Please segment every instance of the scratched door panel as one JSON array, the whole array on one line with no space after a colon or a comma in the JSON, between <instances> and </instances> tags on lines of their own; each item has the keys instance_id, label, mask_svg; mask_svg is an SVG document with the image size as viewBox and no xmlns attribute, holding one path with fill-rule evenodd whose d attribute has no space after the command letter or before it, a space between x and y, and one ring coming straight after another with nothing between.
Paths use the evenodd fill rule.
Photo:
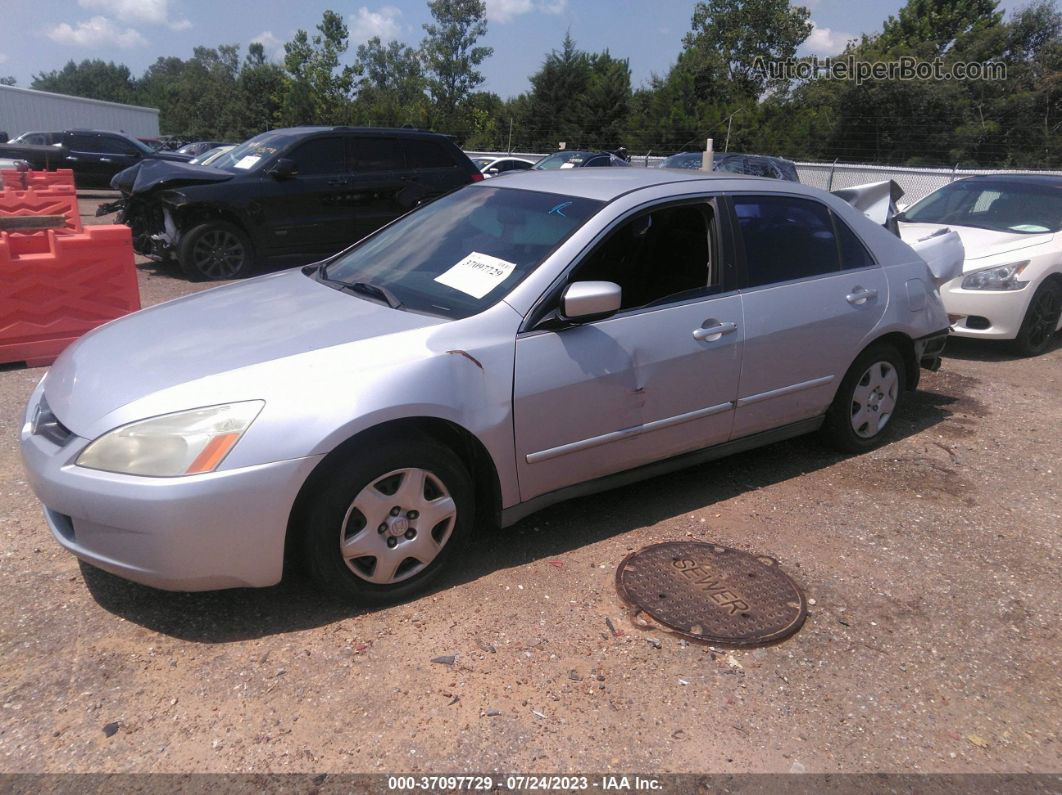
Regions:
<instances>
[{"instance_id":1,"label":"scratched door panel","mask_svg":"<svg viewBox=\"0 0 1062 795\"><path fill-rule=\"evenodd\" d=\"M742 333L740 296L731 295L633 313L556 332L534 333L517 339L514 390L514 419L521 497L524 501L545 492L728 440L730 436L739 371ZM737 330L714 339L696 340L692 334L709 320L734 323Z\"/></svg>"}]
</instances>

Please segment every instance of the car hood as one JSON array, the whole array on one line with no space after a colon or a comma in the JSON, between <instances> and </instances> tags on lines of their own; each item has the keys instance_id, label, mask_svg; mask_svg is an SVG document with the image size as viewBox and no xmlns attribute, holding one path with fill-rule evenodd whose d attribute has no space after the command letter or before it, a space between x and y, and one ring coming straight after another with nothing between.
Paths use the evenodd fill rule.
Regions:
<instances>
[{"instance_id":1,"label":"car hood","mask_svg":"<svg viewBox=\"0 0 1062 795\"><path fill-rule=\"evenodd\" d=\"M142 194L160 187L175 187L184 185L229 181L236 175L216 168L189 164L185 156L181 156L180 160L153 158L147 158L117 173L111 180L111 187L127 195Z\"/></svg>"},{"instance_id":2,"label":"car hood","mask_svg":"<svg viewBox=\"0 0 1062 795\"><path fill-rule=\"evenodd\" d=\"M223 374L230 377L262 363L446 322L444 319L397 310L331 288L295 269L187 296L120 318L87 334L61 354L47 375L44 389L50 407L63 424L78 435L90 437L93 424L120 407L165 390ZM172 411L195 406L175 406Z\"/></svg>"},{"instance_id":3,"label":"car hood","mask_svg":"<svg viewBox=\"0 0 1062 795\"><path fill-rule=\"evenodd\" d=\"M1051 242L1054 238L1054 233L1029 234L1002 232L974 227L955 225L901 222L899 226L902 240L909 243L922 239L941 229L950 228L959 235L965 250L965 259L964 272L978 268L983 260Z\"/></svg>"}]
</instances>

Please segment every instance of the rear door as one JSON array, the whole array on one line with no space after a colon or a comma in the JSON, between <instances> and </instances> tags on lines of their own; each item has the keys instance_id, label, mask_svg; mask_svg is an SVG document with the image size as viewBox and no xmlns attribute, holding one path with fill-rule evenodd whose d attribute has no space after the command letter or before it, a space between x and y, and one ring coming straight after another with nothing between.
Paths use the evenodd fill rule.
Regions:
<instances>
[{"instance_id":1,"label":"rear door","mask_svg":"<svg viewBox=\"0 0 1062 795\"><path fill-rule=\"evenodd\" d=\"M113 175L141 160L143 156L142 151L129 141L117 135L100 134L98 141L100 171L108 183Z\"/></svg>"},{"instance_id":2,"label":"rear door","mask_svg":"<svg viewBox=\"0 0 1062 795\"><path fill-rule=\"evenodd\" d=\"M803 196L736 194L732 199L738 242L743 254L742 306L745 335L734 435L738 437L820 415L826 411L843 376L880 321L888 301L888 282L882 269L853 231L823 203Z\"/></svg>"},{"instance_id":3,"label":"rear door","mask_svg":"<svg viewBox=\"0 0 1062 795\"><path fill-rule=\"evenodd\" d=\"M108 183L112 173L111 164L105 161L100 149L100 137L98 133L88 132L73 132L64 134L63 142L66 148L65 165L73 170L80 183L97 186Z\"/></svg>"},{"instance_id":4,"label":"rear door","mask_svg":"<svg viewBox=\"0 0 1062 795\"><path fill-rule=\"evenodd\" d=\"M352 172L349 188L349 204L356 240L374 231L414 207L422 194L422 189L414 185L412 175L407 171L405 155L396 136L376 135L360 135L349 137Z\"/></svg>"},{"instance_id":5,"label":"rear door","mask_svg":"<svg viewBox=\"0 0 1062 795\"><path fill-rule=\"evenodd\" d=\"M408 176L417 187L420 200L430 200L471 181L470 169L461 169L454 156L465 156L450 145L441 140L413 138L400 139L400 145L404 152Z\"/></svg>"}]
</instances>

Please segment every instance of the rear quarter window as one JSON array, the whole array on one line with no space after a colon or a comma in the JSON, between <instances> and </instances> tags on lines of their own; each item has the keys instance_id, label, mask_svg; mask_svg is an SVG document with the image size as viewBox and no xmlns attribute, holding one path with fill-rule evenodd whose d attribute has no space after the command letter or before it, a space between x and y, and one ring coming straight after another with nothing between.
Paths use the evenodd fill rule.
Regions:
<instances>
[{"instance_id":1,"label":"rear quarter window","mask_svg":"<svg viewBox=\"0 0 1062 795\"><path fill-rule=\"evenodd\" d=\"M442 168L451 168L456 165L453 158L444 145L436 141L411 139L403 142L402 147L405 151L406 167L413 169Z\"/></svg>"}]
</instances>

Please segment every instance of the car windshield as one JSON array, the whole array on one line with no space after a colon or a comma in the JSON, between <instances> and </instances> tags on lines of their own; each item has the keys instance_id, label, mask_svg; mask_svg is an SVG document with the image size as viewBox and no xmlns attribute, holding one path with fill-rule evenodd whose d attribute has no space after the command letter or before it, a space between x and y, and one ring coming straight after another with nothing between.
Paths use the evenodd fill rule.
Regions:
<instances>
[{"instance_id":1,"label":"car windshield","mask_svg":"<svg viewBox=\"0 0 1062 795\"><path fill-rule=\"evenodd\" d=\"M554 170L566 167L576 167L586 160L593 153L582 151L561 151L548 156L537 162L533 167L535 170Z\"/></svg>"},{"instance_id":2,"label":"car windshield","mask_svg":"<svg viewBox=\"0 0 1062 795\"><path fill-rule=\"evenodd\" d=\"M329 282L360 286L366 295L370 289L392 296L402 308L453 318L469 317L494 304L534 270L559 245L603 206L603 202L558 194L477 186L461 189L412 212L339 255L319 272L319 277Z\"/></svg>"},{"instance_id":3,"label":"car windshield","mask_svg":"<svg viewBox=\"0 0 1062 795\"><path fill-rule=\"evenodd\" d=\"M476 167L476 168L481 170L493 162L494 162L494 158L473 158L472 161Z\"/></svg>"},{"instance_id":4,"label":"car windshield","mask_svg":"<svg viewBox=\"0 0 1062 795\"><path fill-rule=\"evenodd\" d=\"M224 154L211 164L213 167L237 173L246 172L254 170L262 163L268 160L287 145L290 141L290 136L273 131L260 134L240 144Z\"/></svg>"},{"instance_id":5,"label":"car windshield","mask_svg":"<svg viewBox=\"0 0 1062 795\"><path fill-rule=\"evenodd\" d=\"M926 197L909 208L898 219L902 221L976 227L1002 232L1025 234L1056 232L1062 228L1062 179L1055 183L1039 183L1001 180L995 181L968 180L949 184Z\"/></svg>"}]
</instances>

